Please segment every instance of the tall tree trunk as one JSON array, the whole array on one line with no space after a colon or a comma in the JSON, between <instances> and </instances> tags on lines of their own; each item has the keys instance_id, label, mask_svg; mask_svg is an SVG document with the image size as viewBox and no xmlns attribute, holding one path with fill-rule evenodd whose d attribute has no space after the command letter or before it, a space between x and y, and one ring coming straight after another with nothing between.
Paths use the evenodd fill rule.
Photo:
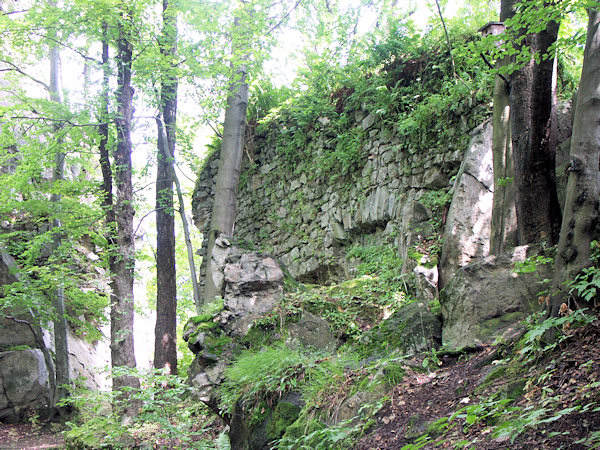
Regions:
<instances>
[{"instance_id":1,"label":"tall tree trunk","mask_svg":"<svg viewBox=\"0 0 600 450\"><path fill-rule=\"evenodd\" d=\"M70 379L70 373L68 338L68 327L66 319L64 287L59 283L52 295L52 300L54 311L54 317L53 321L54 329L56 384L55 402L59 402L68 395L67 389ZM56 45L51 45L49 52L50 66L50 77L49 92L50 100L60 104L61 100L59 85L59 52ZM55 163L53 171L53 183L57 185L64 180L65 155L60 148L60 143L58 143L55 155ZM52 247L53 252L57 251L61 244L61 232L55 230L60 230L61 222L58 217L53 220L52 225L54 232ZM51 200L55 205L57 213L60 209L61 195L54 192L51 196ZM56 6L55 1L51 1L51 6ZM55 132L60 128L55 125Z\"/></svg>"},{"instance_id":2,"label":"tall tree trunk","mask_svg":"<svg viewBox=\"0 0 600 450\"><path fill-rule=\"evenodd\" d=\"M590 9L586 44L581 79L577 96L570 150L570 163L565 203L555 268L554 280L562 295L556 295L552 300L550 313L556 315L566 298L562 284L566 281L571 281L584 268L590 265L590 242L600 235L600 101L600 12L596 9Z\"/></svg>"},{"instance_id":3,"label":"tall tree trunk","mask_svg":"<svg viewBox=\"0 0 600 450\"><path fill-rule=\"evenodd\" d=\"M246 122L246 114L248 98L248 85L246 81L246 68L242 65L237 71L231 84L225 115L223 134L213 207L209 232L206 259L206 272L204 301L209 302L221 294L222 286L215 280L212 259L212 255L216 239L221 234L232 236L235 222L237 199L237 193L241 168Z\"/></svg>"},{"instance_id":4,"label":"tall tree trunk","mask_svg":"<svg viewBox=\"0 0 600 450\"><path fill-rule=\"evenodd\" d=\"M177 49L177 33L176 14L168 0L163 0L163 28L160 40L160 50L163 58L171 63L166 73L162 76L160 99L161 117L157 117L158 140L157 159L156 207L157 249L157 287L154 368L164 368L170 374L177 374L176 318L177 300L175 256L175 234L173 200L173 180L176 137L176 121L178 80L172 69Z\"/></svg>"},{"instance_id":5,"label":"tall tree trunk","mask_svg":"<svg viewBox=\"0 0 600 450\"><path fill-rule=\"evenodd\" d=\"M492 150L493 156L494 190L491 224L490 243L490 254L498 254L506 248L517 244L517 226L515 205L514 170L510 123L510 88L505 78L498 75L496 77L493 98L493 135ZM515 14L515 0L502 0L500 14L500 21L504 22ZM510 58L506 57L498 62L498 67L507 66L510 62Z\"/></svg>"},{"instance_id":6,"label":"tall tree trunk","mask_svg":"<svg viewBox=\"0 0 600 450\"><path fill-rule=\"evenodd\" d=\"M520 244L545 242L551 245L556 243L558 239L560 219L560 209L556 192L555 169L555 141L551 137L552 98L553 92L552 82L553 58L542 59L538 65L532 57L529 62L512 74L510 95L511 113L511 127L514 161L517 219ZM546 55L550 47L557 39L559 24L551 20L544 31L530 35L525 28L519 37L523 38L523 44L542 55Z\"/></svg>"},{"instance_id":7,"label":"tall tree trunk","mask_svg":"<svg viewBox=\"0 0 600 450\"><path fill-rule=\"evenodd\" d=\"M132 45L125 30L120 25L117 43L117 62L118 70L117 93L117 116L115 120L117 135L117 144L114 156L114 178L116 190L116 196L114 205L115 221L115 255L111 269L111 359L113 367L122 366L136 368L133 327L134 317L134 297L133 293L135 258L135 245L133 224L134 212L133 206L132 165L131 157L132 149L131 137L133 113L133 98L134 90L131 84L132 54ZM125 387L139 387L139 380L133 376L122 376L113 378L113 390ZM130 417L134 412L129 408L124 414Z\"/></svg>"}]
</instances>

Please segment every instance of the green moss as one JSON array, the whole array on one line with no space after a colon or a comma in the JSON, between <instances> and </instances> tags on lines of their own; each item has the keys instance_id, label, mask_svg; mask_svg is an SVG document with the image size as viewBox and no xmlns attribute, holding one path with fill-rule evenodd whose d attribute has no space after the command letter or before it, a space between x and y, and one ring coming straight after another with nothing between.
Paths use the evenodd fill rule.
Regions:
<instances>
[{"instance_id":1,"label":"green moss","mask_svg":"<svg viewBox=\"0 0 600 450\"><path fill-rule=\"evenodd\" d=\"M268 415L270 410L269 406L265 400L261 400L256 407L251 410L251 414L248 423L249 429L255 429L260 427L263 423Z\"/></svg>"},{"instance_id":2,"label":"green moss","mask_svg":"<svg viewBox=\"0 0 600 450\"><path fill-rule=\"evenodd\" d=\"M494 381L504 376L507 370L508 366L501 366L494 368L484 380L482 384L482 386L488 386Z\"/></svg>"},{"instance_id":3,"label":"green moss","mask_svg":"<svg viewBox=\"0 0 600 450\"><path fill-rule=\"evenodd\" d=\"M12 346L7 349L7 351L20 351L29 350L33 349L30 346L26 345L15 345L17 346Z\"/></svg>"},{"instance_id":4,"label":"green moss","mask_svg":"<svg viewBox=\"0 0 600 450\"><path fill-rule=\"evenodd\" d=\"M490 319L478 325L475 329L474 336L479 339L485 340L493 336L497 336L500 329L510 324L516 323L526 315L520 311L516 311L514 312L508 313L496 318Z\"/></svg>"},{"instance_id":5,"label":"green moss","mask_svg":"<svg viewBox=\"0 0 600 450\"><path fill-rule=\"evenodd\" d=\"M514 400L518 398L523 395L524 390L527 380L525 379L516 380L511 382L504 388L502 393L504 398Z\"/></svg>"},{"instance_id":6,"label":"green moss","mask_svg":"<svg viewBox=\"0 0 600 450\"><path fill-rule=\"evenodd\" d=\"M212 321L214 318L214 314L210 313L205 313L200 315L191 317L189 320L192 323L196 325L206 322Z\"/></svg>"},{"instance_id":7,"label":"green moss","mask_svg":"<svg viewBox=\"0 0 600 450\"><path fill-rule=\"evenodd\" d=\"M196 333L202 331L208 331L213 330L218 328L218 323L211 321L209 322L202 322L198 324L196 329Z\"/></svg>"},{"instance_id":8,"label":"green moss","mask_svg":"<svg viewBox=\"0 0 600 450\"><path fill-rule=\"evenodd\" d=\"M269 440L280 439L285 433L287 428L294 423L298 419L300 411L299 407L289 402L282 401L278 403L273 413L270 421L267 427L266 433Z\"/></svg>"},{"instance_id":9,"label":"green moss","mask_svg":"<svg viewBox=\"0 0 600 450\"><path fill-rule=\"evenodd\" d=\"M312 419L307 422L305 417L300 417L295 422L288 426L283 437L287 440L294 441L299 439L302 437L307 436L316 431L323 430L327 426L316 419Z\"/></svg>"},{"instance_id":10,"label":"green moss","mask_svg":"<svg viewBox=\"0 0 600 450\"><path fill-rule=\"evenodd\" d=\"M225 347L232 341L231 337L226 335L216 336L209 335L211 336L207 336L203 344L203 346L208 352L213 354L220 355Z\"/></svg>"}]
</instances>

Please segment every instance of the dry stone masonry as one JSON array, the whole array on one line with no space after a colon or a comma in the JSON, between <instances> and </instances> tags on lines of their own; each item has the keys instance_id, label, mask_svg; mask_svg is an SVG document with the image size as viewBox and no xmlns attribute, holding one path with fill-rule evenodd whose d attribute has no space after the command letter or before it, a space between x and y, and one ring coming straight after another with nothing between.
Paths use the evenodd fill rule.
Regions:
<instances>
[{"instance_id":1,"label":"dry stone masonry","mask_svg":"<svg viewBox=\"0 0 600 450\"><path fill-rule=\"evenodd\" d=\"M351 268L344 254L351 244L379 243L384 240L393 240L401 258L408 262L410 248L431 231L432 210L418 201L428 192L447 190L463 159L468 139L468 126L464 126L465 138L458 142L443 144L437 148L417 150L406 147L393 129L378 121L376 115L359 112L355 114L357 127L361 127L369 138L362 145L361 167L349 176L341 178L334 173L324 173L317 162L324 152L330 151L335 137L327 134L327 121L317 121L308 143L314 150L312 160L302 161L294 167L289 167L283 154L278 153L271 134L255 136L252 150L245 159L240 187L235 237L243 243L269 252L287 268L292 276L304 281L323 281L330 277L343 274ZM207 231L212 205L213 189L219 154L215 153L207 163L198 180L193 199L194 219L200 230Z\"/></svg>"}]
</instances>

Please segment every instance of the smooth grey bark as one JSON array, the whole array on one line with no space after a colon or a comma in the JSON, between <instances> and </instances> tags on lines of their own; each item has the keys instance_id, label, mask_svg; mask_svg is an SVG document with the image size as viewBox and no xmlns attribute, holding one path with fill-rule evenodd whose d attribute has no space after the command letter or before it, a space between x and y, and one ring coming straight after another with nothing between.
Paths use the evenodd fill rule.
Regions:
<instances>
[{"instance_id":1,"label":"smooth grey bark","mask_svg":"<svg viewBox=\"0 0 600 450\"><path fill-rule=\"evenodd\" d=\"M562 303L567 302L568 296L564 289L563 282L572 281L583 268L591 265L590 256L591 252L590 247L591 241L599 236L600 218L600 62L600 14L598 9L588 10L589 21L581 79L577 96L570 150L570 162L566 196L555 268L554 282L558 290L551 303L550 314L557 315Z\"/></svg>"},{"instance_id":2,"label":"smooth grey bark","mask_svg":"<svg viewBox=\"0 0 600 450\"><path fill-rule=\"evenodd\" d=\"M58 402L68 395L67 387L70 381L70 372L68 338L68 327L66 318L64 286L60 282L52 296L52 300L54 311L53 319L54 331L56 378L56 390L55 401ZM59 52L56 45L52 45L49 50L50 68L50 75L49 92L50 100L60 104L61 98L59 87ZM60 142L55 155L55 161L52 180L55 185L64 180L65 154L60 148ZM54 218L51 225L53 233L52 251L56 252L61 244L61 222L59 218ZM51 196L51 202L55 204L56 212L60 210L61 195L54 192ZM59 127L55 125L54 130L58 131ZM55 6L55 2L51 2L51 6Z\"/></svg>"},{"instance_id":3,"label":"smooth grey bark","mask_svg":"<svg viewBox=\"0 0 600 450\"><path fill-rule=\"evenodd\" d=\"M215 281L211 259L216 239L220 235L232 236L233 234L236 213L238 185L240 175L246 125L246 114L249 91L246 79L246 68L242 65L238 69L234 78L231 83L225 114L223 133L213 206L209 231L206 259L206 270L204 302L210 302L217 296L221 295L221 288Z\"/></svg>"},{"instance_id":4,"label":"smooth grey bark","mask_svg":"<svg viewBox=\"0 0 600 450\"><path fill-rule=\"evenodd\" d=\"M494 190L491 222L490 245L490 254L499 254L506 248L517 245L517 228L515 204L514 179L514 172L510 123L510 88L505 78L497 75L493 95L493 135L492 150L493 156ZM501 4L500 21L503 22L514 15L515 0L503 0ZM510 58L505 58L496 63L499 68L510 64Z\"/></svg>"}]
</instances>

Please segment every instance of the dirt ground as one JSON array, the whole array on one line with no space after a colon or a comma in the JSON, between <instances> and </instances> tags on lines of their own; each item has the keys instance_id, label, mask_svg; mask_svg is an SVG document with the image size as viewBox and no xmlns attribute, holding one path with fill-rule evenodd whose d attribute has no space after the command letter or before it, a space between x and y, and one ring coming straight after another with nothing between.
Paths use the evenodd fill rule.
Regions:
<instances>
[{"instance_id":1,"label":"dirt ground","mask_svg":"<svg viewBox=\"0 0 600 450\"><path fill-rule=\"evenodd\" d=\"M28 450L41 449L64 448L64 441L60 432L53 424L44 424L40 426L33 426L27 423L13 424L4 424L0 422L0 449L26 449Z\"/></svg>"},{"instance_id":2,"label":"dirt ground","mask_svg":"<svg viewBox=\"0 0 600 450\"><path fill-rule=\"evenodd\" d=\"M586 403L594 403L595 408L562 416L558 420L536 427L529 428L513 442L504 437L493 438L493 424L482 420L467 428L464 424L453 426L445 435L417 448L434 448L513 449L582 449L590 447L574 442L600 430L600 402L600 391L593 384L600 376L600 320L596 321L577 330L551 354L545 355L522 373L523 380L539 380L541 375L543 382L527 385L523 394L515 400L513 406L524 408L531 407L538 410L543 407L545 399L550 395L560 398L560 408L569 408ZM412 373L400 384L393 389L389 403L378 412L375 425L354 447L361 450L400 449L405 445L413 442L425 432L428 424L440 418L449 416L464 406L477 403L478 399L509 386L514 380L500 378L485 388L479 387L494 366L489 363L499 355L493 353L495 349L489 345L468 358L444 358L439 370L432 373Z\"/></svg>"}]
</instances>

